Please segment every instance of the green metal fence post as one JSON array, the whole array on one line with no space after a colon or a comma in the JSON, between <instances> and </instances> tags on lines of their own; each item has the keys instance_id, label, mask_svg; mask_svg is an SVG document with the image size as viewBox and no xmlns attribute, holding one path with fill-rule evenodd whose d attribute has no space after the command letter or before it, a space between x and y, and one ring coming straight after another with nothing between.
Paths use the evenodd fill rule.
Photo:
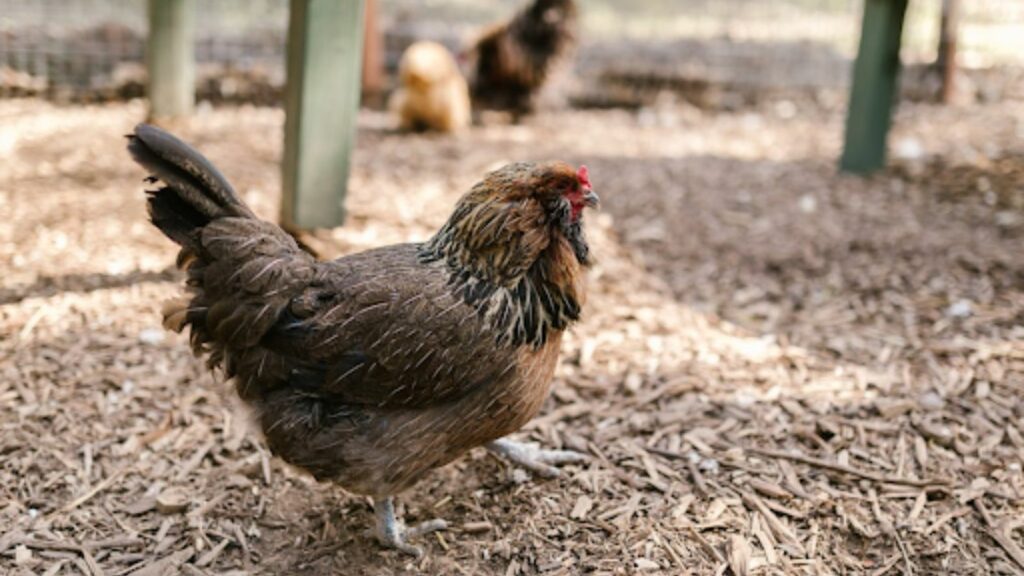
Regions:
<instances>
[{"instance_id":1,"label":"green metal fence post","mask_svg":"<svg viewBox=\"0 0 1024 576\"><path fill-rule=\"evenodd\" d=\"M146 47L146 59L148 71L147 93L149 100L149 118L160 118L187 115L193 111L195 92L194 34L196 5L194 0L149 0L148 5L149 28Z\"/></svg>"},{"instance_id":2,"label":"green metal fence post","mask_svg":"<svg viewBox=\"0 0 1024 576\"><path fill-rule=\"evenodd\" d=\"M350 156L354 143L360 92L361 54L363 39L363 0L291 0L288 37L285 137L281 223L293 230L338 226L343 220Z\"/></svg>"},{"instance_id":3,"label":"green metal fence post","mask_svg":"<svg viewBox=\"0 0 1024 576\"><path fill-rule=\"evenodd\" d=\"M904 16L907 8L907 0L865 0L863 22L848 111L844 148L840 165L842 170L857 173L868 173L884 166L887 134L891 123L892 106L896 93L897 78L900 64L899 53Z\"/></svg>"}]
</instances>

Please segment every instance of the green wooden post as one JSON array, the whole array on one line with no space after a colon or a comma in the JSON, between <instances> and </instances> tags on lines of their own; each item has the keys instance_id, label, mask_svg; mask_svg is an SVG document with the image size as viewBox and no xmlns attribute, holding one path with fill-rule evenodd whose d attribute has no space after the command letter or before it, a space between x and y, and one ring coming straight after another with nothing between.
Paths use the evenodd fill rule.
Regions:
<instances>
[{"instance_id":1,"label":"green wooden post","mask_svg":"<svg viewBox=\"0 0 1024 576\"><path fill-rule=\"evenodd\" d=\"M363 0L291 0L288 38L285 137L281 223L292 230L337 226L342 223L351 151L353 147L360 92L361 52L363 41Z\"/></svg>"},{"instance_id":2,"label":"green wooden post","mask_svg":"<svg viewBox=\"0 0 1024 576\"><path fill-rule=\"evenodd\" d=\"M884 167L887 135L891 122L892 107L896 92L897 78L900 64L899 53L904 16L907 8L907 0L865 0L863 22L848 111L844 149L840 165L842 170L857 173L867 173Z\"/></svg>"},{"instance_id":3,"label":"green wooden post","mask_svg":"<svg viewBox=\"0 0 1024 576\"><path fill-rule=\"evenodd\" d=\"M149 112L150 118L161 118L187 115L193 111L195 92L194 34L195 30L195 0L148 0L149 33L147 38L146 55L148 74L147 89L150 107Z\"/></svg>"}]
</instances>

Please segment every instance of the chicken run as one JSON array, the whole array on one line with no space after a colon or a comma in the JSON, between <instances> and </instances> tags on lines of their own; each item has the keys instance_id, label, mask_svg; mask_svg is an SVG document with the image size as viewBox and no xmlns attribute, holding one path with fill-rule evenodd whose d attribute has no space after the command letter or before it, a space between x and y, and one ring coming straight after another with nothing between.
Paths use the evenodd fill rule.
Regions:
<instances>
[{"instance_id":1,"label":"chicken run","mask_svg":"<svg viewBox=\"0 0 1024 576\"><path fill-rule=\"evenodd\" d=\"M837 174L845 109L804 99L765 100L725 112L661 98L634 109L534 109L526 88L511 106L516 122L483 122L450 134L400 132L390 111L361 109L344 227L292 239L272 225L279 211L282 109L256 106L200 106L195 115L164 124L218 167L231 186L155 129L135 128L147 113L144 101L62 106L31 98L0 101L0 575L489 574L869 574L1021 574L1024 563L1024 100L1011 98L954 107L904 101L895 118L889 167L867 178ZM520 223L553 217L587 293L577 319L568 313L550 395L530 397L539 413L509 438L566 456L557 471L484 444L506 433L509 422L448 410L443 421L465 442L455 454L430 453L409 470L368 466L340 486L313 477L335 476L340 463L315 452L315 437L287 437L287 425L259 434L250 410L255 398L265 421L296 420L295 404L270 404L265 379L296 375L303 396L315 397L324 377L308 366L327 343L351 344L327 322L342 303L317 298L312 251L327 260L399 244L340 262L349 272L396 278L393 292L428 294L446 284L419 269L409 243L428 241L425 259L461 258L442 241L460 198L490 173L481 192L488 199L520 192L495 185L527 177L558 186L535 193L556 212L532 213ZM379 350L416 350L442 330L411 312L406 319L368 319L360 326L378 347L347 353L345 400L375 401L390 381L367 365ZM500 363L488 339L469 343L463 353L485 374ZM405 542L374 530L374 510L384 523L430 526ZM192 346L213 343L214 359L260 350L212 373ZM386 447L413 453L432 431L415 428ZM374 304L372 286L339 275L334 286ZM555 337L524 320L521 336L510 322L509 339ZM414 388L388 388L415 410L425 409ZM264 304L287 321L276 335L261 311ZM237 279L253 289L240 300L225 288ZM196 229L209 228L218 245L195 244ZM289 333L306 318L323 319L313 332ZM198 279L203 269L231 259L243 262ZM282 366L266 368L271 349L289 354ZM403 326L405 338L389 340L383 324ZM319 404L299 416L330 420ZM478 282L454 293L475 302ZM223 373L240 374L238 395ZM199 290L180 300L188 277ZM208 204L191 193L206 186Z\"/></svg>"}]
</instances>

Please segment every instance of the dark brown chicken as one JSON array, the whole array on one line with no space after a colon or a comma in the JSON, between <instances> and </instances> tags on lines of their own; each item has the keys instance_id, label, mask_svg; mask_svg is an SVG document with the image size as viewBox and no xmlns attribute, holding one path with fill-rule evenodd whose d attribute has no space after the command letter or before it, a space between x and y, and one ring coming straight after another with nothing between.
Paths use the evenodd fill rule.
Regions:
<instances>
[{"instance_id":1,"label":"dark brown chicken","mask_svg":"<svg viewBox=\"0 0 1024 576\"><path fill-rule=\"evenodd\" d=\"M472 63L471 93L474 109L493 109L510 111L515 118L533 110L535 95L547 79L552 68L573 43L576 17L576 6L574 0L533 0L531 4L508 21L495 26L481 36L467 54Z\"/></svg>"},{"instance_id":2,"label":"dark brown chicken","mask_svg":"<svg viewBox=\"0 0 1024 576\"><path fill-rule=\"evenodd\" d=\"M428 522L407 532L395 518L392 498L431 471L480 444L544 476L558 474L553 464L579 459L573 452L541 450L504 439L535 415L547 395L563 331L579 317L584 300L583 271L589 259L582 228L582 211L597 203L584 167L576 171L563 163L514 163L489 174L460 199L447 223L428 242L387 246L327 262L317 261L278 226L258 219L237 197L224 177L201 155L169 133L141 124L130 137L129 152L163 186L147 193L151 222L181 247L178 263L187 270L188 296L165 307L165 324L174 330L190 329L193 348L234 380L238 393L252 408L269 447L277 456L323 480L375 498L378 537L384 544L418 555L419 549L406 543L405 536L445 527L443 521Z\"/></svg>"}]
</instances>

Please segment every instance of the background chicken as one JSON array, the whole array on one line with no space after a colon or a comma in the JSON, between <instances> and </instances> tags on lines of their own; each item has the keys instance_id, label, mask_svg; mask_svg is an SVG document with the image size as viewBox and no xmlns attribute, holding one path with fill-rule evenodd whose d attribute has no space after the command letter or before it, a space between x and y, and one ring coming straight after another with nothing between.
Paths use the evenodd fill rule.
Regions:
<instances>
[{"instance_id":1,"label":"background chicken","mask_svg":"<svg viewBox=\"0 0 1024 576\"><path fill-rule=\"evenodd\" d=\"M474 109L493 109L510 111L515 118L532 110L536 93L542 87L558 57L564 54L573 43L576 17L576 6L574 0L534 0L531 4L507 22L497 25L482 35L469 52L472 63L471 92Z\"/></svg>"},{"instance_id":2,"label":"background chicken","mask_svg":"<svg viewBox=\"0 0 1024 576\"><path fill-rule=\"evenodd\" d=\"M392 496L475 446L483 445L544 476L558 473L550 464L576 460L578 453L539 450L502 439L537 413L548 392L563 330L578 319L584 301L583 270L589 259L581 221L583 209L596 203L585 168L575 171L564 163L514 163L489 174L459 201L453 214L435 236L425 243L388 246L326 262L317 261L276 225L258 219L239 200L226 180L207 160L178 139L154 127L141 124L130 138L130 154L164 186L148 194L152 223L182 247L178 261L187 271L190 296L165 306L165 325L177 331L189 326L195 353L208 353L210 367L220 366L252 408L271 450L286 461L349 490L374 497L380 541L418 556L420 549L406 543L406 531L395 518ZM410 530L410 535L445 527L437 519Z\"/></svg>"},{"instance_id":3,"label":"background chicken","mask_svg":"<svg viewBox=\"0 0 1024 576\"><path fill-rule=\"evenodd\" d=\"M391 98L390 107L399 117L399 127L404 130L415 130L428 129L446 132L454 132L466 127L470 120L470 99L467 85L454 58L447 48L435 42L421 41L410 45L403 54L399 66L400 86Z\"/></svg>"}]
</instances>

